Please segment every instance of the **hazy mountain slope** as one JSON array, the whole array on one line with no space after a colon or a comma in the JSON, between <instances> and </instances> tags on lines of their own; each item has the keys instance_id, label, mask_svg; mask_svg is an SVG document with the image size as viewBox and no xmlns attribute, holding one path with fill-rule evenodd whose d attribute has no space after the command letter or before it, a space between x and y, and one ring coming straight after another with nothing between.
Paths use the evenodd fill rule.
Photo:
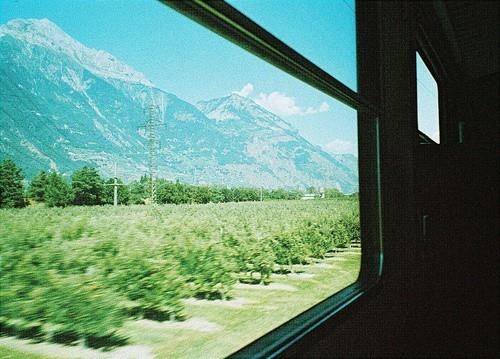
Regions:
<instances>
[{"instance_id":1,"label":"hazy mountain slope","mask_svg":"<svg viewBox=\"0 0 500 359\"><path fill-rule=\"evenodd\" d=\"M262 179L262 185L273 183L273 187L279 187L336 186L345 191L354 191L357 184L357 173L327 153L305 140L290 124L271 113L247 98L232 93L231 96L198 103L197 106L210 118L215 121L224 134L237 137L241 143L246 143L245 152L249 158L253 158L260 168L270 174L272 178Z\"/></svg>"},{"instance_id":2,"label":"hazy mountain slope","mask_svg":"<svg viewBox=\"0 0 500 359\"><path fill-rule=\"evenodd\" d=\"M232 185L279 187L336 186L345 192L357 191L357 171L349 164L337 159L309 143L288 123L246 98L235 95L199 103L196 107L155 87L144 75L105 52L87 48L72 38L48 20L14 20L0 27L0 95L2 102L0 113L0 159L13 158L22 168L28 179L41 169L52 169L68 174L86 164L96 166L104 176L112 176L115 160L119 176L129 180L136 179L147 171L147 142L143 126L146 116L144 110L150 102L158 106L160 125L158 131L161 146L159 156L159 176L191 183L215 183Z\"/></svg>"}]
</instances>

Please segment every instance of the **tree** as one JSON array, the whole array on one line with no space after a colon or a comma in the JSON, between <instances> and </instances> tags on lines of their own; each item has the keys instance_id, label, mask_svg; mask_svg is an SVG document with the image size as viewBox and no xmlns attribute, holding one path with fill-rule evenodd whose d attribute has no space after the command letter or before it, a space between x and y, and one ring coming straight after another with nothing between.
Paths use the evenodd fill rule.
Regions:
<instances>
[{"instance_id":1,"label":"tree","mask_svg":"<svg viewBox=\"0 0 500 359\"><path fill-rule=\"evenodd\" d=\"M96 169L85 166L74 173L71 178L72 186L74 197L73 203L77 205L97 205L102 204L103 196L103 182Z\"/></svg>"},{"instance_id":2,"label":"tree","mask_svg":"<svg viewBox=\"0 0 500 359\"><path fill-rule=\"evenodd\" d=\"M195 190L193 193L193 201L196 203L200 203L205 204L210 202L211 201L211 197L210 188L207 186L197 186L196 188L195 186Z\"/></svg>"},{"instance_id":3,"label":"tree","mask_svg":"<svg viewBox=\"0 0 500 359\"><path fill-rule=\"evenodd\" d=\"M225 202L225 198L224 189L223 187L215 186L210 186L211 200L211 202L218 203Z\"/></svg>"},{"instance_id":4,"label":"tree","mask_svg":"<svg viewBox=\"0 0 500 359\"><path fill-rule=\"evenodd\" d=\"M327 188L325 192L325 198L330 199L341 198L345 195L336 188Z\"/></svg>"},{"instance_id":5,"label":"tree","mask_svg":"<svg viewBox=\"0 0 500 359\"><path fill-rule=\"evenodd\" d=\"M178 181L174 183L160 178L157 182L157 198L159 203L171 203L175 204L188 203L191 201L191 197L193 193L192 189L187 185L183 184Z\"/></svg>"},{"instance_id":6,"label":"tree","mask_svg":"<svg viewBox=\"0 0 500 359\"><path fill-rule=\"evenodd\" d=\"M63 177L55 172L51 172L47 177L47 184L46 184L44 197L46 206L51 207L65 207L69 205L73 200L73 193L71 187Z\"/></svg>"},{"instance_id":7,"label":"tree","mask_svg":"<svg viewBox=\"0 0 500 359\"><path fill-rule=\"evenodd\" d=\"M47 185L47 175L45 171L42 170L38 172L38 173L32 180L30 186L28 190L28 196L32 199L37 201L40 202L44 201L46 187Z\"/></svg>"},{"instance_id":8,"label":"tree","mask_svg":"<svg viewBox=\"0 0 500 359\"><path fill-rule=\"evenodd\" d=\"M130 194L129 203L134 204L143 204L145 203L145 199L148 196L146 186L147 188L147 180L146 176L141 176L141 177L140 181L134 181L128 185Z\"/></svg>"},{"instance_id":9,"label":"tree","mask_svg":"<svg viewBox=\"0 0 500 359\"><path fill-rule=\"evenodd\" d=\"M22 182L24 178L21 172L12 160L4 160L0 165L0 208L19 208L25 206L23 191L24 191Z\"/></svg>"},{"instance_id":10,"label":"tree","mask_svg":"<svg viewBox=\"0 0 500 359\"><path fill-rule=\"evenodd\" d=\"M275 190L271 190L269 196L271 199L275 199L279 200L288 199L288 193L286 190L282 189L273 189Z\"/></svg>"},{"instance_id":11,"label":"tree","mask_svg":"<svg viewBox=\"0 0 500 359\"><path fill-rule=\"evenodd\" d=\"M318 194L318 190L313 186L309 186L308 188L307 186L306 193L311 194Z\"/></svg>"},{"instance_id":12,"label":"tree","mask_svg":"<svg viewBox=\"0 0 500 359\"><path fill-rule=\"evenodd\" d=\"M103 191L103 204L114 204L114 178L109 178L105 183ZM128 204L130 199L130 192L127 185L125 185L121 179L117 179L117 183L119 184L117 192L118 192L118 204Z\"/></svg>"}]
</instances>

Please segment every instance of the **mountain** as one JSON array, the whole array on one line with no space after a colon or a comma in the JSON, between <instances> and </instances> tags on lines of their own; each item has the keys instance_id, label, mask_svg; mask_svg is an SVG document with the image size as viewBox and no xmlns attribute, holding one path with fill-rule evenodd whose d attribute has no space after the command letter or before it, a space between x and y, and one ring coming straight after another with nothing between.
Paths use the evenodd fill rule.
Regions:
<instances>
[{"instance_id":1,"label":"mountain","mask_svg":"<svg viewBox=\"0 0 500 359\"><path fill-rule=\"evenodd\" d=\"M353 170L331 155L308 142L287 122L263 108L250 99L234 94L229 96L208 101L199 102L197 106L206 116L217 124L220 131L225 137L238 138L237 142L246 145L242 152L258 166L245 166L239 176L247 181L252 181L257 185L276 187L284 187L333 186L349 192L355 191L357 183L357 169Z\"/></svg>"},{"instance_id":2,"label":"mountain","mask_svg":"<svg viewBox=\"0 0 500 359\"><path fill-rule=\"evenodd\" d=\"M13 20L0 27L0 95L2 102L0 113L0 159L11 158L22 168L28 179L41 169L51 169L68 175L84 165L96 166L104 177L113 176L114 162L117 162L118 176L128 181L136 179L148 171L148 143L144 126L147 115L144 110L152 103L156 106L159 123L157 132L160 145L158 160L158 172L160 177L191 183L223 184L231 186L262 186L268 188L284 187L335 186L345 192L357 191L357 169L346 158L330 155L307 141L288 123L247 98L234 94L221 98L201 102L194 106L158 88L142 74L106 52L88 48L72 38L49 20Z\"/></svg>"},{"instance_id":3,"label":"mountain","mask_svg":"<svg viewBox=\"0 0 500 359\"><path fill-rule=\"evenodd\" d=\"M330 154L334 159L341 163L345 166L352 172L357 174L358 172L358 158L352 154L346 153L348 154Z\"/></svg>"}]
</instances>

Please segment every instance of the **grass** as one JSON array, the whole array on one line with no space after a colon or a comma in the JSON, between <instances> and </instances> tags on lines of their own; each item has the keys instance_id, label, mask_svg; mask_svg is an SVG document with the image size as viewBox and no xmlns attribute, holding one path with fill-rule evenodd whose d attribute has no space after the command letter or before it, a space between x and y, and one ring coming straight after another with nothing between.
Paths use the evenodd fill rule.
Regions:
<instances>
[{"instance_id":1,"label":"grass","mask_svg":"<svg viewBox=\"0 0 500 359\"><path fill-rule=\"evenodd\" d=\"M0 358L3 359L17 359L21 358L26 359L42 359L47 358L36 354L32 354L23 352L9 348L1 346L0 347Z\"/></svg>"}]
</instances>

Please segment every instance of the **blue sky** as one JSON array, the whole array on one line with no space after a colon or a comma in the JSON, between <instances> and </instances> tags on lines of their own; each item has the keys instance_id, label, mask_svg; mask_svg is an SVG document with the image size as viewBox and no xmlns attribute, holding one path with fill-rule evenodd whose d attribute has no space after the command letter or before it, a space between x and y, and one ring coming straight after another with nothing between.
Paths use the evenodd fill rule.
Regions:
<instances>
[{"instance_id":1,"label":"blue sky","mask_svg":"<svg viewBox=\"0 0 500 359\"><path fill-rule=\"evenodd\" d=\"M105 50L142 73L158 87L191 103L227 95L234 91L249 97L293 124L306 139L335 153L357 153L356 111L327 96L259 59L154 0L102 0L82 1L42 0L38 1L0 0L0 24L15 18L48 18L77 40L89 47ZM276 0L270 1L246 0L231 0L231 4L243 12L315 63L350 87L356 90L355 28L354 0Z\"/></svg>"},{"instance_id":2,"label":"blue sky","mask_svg":"<svg viewBox=\"0 0 500 359\"><path fill-rule=\"evenodd\" d=\"M417 81L417 103L418 129L423 132L438 143L440 142L439 123L438 89L437 84L431 73L418 53L416 55Z\"/></svg>"}]
</instances>

